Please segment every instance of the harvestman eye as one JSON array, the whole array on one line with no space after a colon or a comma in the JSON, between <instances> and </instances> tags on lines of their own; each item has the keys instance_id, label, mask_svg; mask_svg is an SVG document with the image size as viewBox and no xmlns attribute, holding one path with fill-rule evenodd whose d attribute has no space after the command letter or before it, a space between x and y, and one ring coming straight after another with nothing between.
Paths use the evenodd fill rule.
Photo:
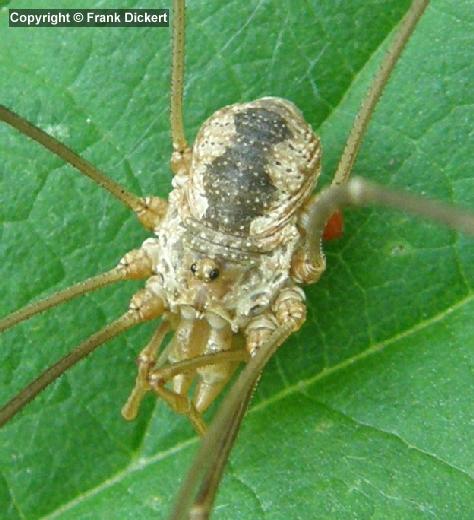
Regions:
<instances>
[{"instance_id":1,"label":"harvestman eye","mask_svg":"<svg viewBox=\"0 0 474 520\"><path fill-rule=\"evenodd\" d=\"M120 317L99 330L41 374L0 409L0 427L8 422L55 379L110 339L143 322L159 319L151 338L137 356L138 372L122 411L125 420L135 420L148 393L188 420L203 442L182 487L170 520L204 520L209 517L224 467L256 385L268 360L293 332L299 330L306 320L306 298L301 286L317 282L326 269L326 260L321 247L322 238L342 233L342 208L375 205L401 210L474 235L474 214L447 205L395 190L350 175L369 120L393 68L429 1L414 0L399 28L358 114L331 184L316 195L312 194L321 170L321 141L292 101L269 96L224 107L213 114L203 123L192 145L187 142L183 117L184 52L184 0L174 0L171 100L172 171L175 177L173 193L167 201L156 196L144 197L134 195L51 136L6 107L0 105L0 119L53 152L104 189L133 212L152 237L124 255L114 268L63 290L0 319L0 332L65 301L120 281L143 280L143 288L136 292ZM240 363L245 365L214 417L205 413L229 383ZM219 292L223 283L200 283L218 280L221 274L221 258L236 266L230 275L225 269L225 293ZM189 271L197 278L183 286L183 280L190 280ZM173 337L164 348L166 335ZM200 259L190 264L188 258Z\"/></svg>"},{"instance_id":2,"label":"harvestman eye","mask_svg":"<svg viewBox=\"0 0 474 520\"><path fill-rule=\"evenodd\" d=\"M218 269L213 269L209 272L209 276L208 274L210 280L215 280L219 277L219 273L220 274Z\"/></svg>"}]
</instances>

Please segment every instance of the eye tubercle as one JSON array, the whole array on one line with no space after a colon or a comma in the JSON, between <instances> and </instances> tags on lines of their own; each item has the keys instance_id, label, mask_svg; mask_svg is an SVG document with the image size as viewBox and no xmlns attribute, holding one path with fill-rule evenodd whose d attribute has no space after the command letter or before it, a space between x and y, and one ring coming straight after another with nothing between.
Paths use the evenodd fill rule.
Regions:
<instances>
[{"instance_id":1,"label":"eye tubercle","mask_svg":"<svg viewBox=\"0 0 474 520\"><path fill-rule=\"evenodd\" d=\"M189 268L194 277L202 281L207 283L218 279L220 275L220 267L217 261L213 259L207 258L202 258L192 263Z\"/></svg>"}]
</instances>

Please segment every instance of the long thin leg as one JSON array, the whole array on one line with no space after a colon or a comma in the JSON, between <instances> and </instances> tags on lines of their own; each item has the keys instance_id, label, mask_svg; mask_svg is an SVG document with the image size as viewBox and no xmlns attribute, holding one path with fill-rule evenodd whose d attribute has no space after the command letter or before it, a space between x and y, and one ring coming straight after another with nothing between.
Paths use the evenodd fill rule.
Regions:
<instances>
[{"instance_id":1,"label":"long thin leg","mask_svg":"<svg viewBox=\"0 0 474 520\"><path fill-rule=\"evenodd\" d=\"M126 280L146 278L152 275L152 261L143 250L137 249L129 252L122 258L116 267L108 271L78 283L63 290L59 291L44 299L30 304L8 315L0 320L0 332L1 332L48 309L66 302L76 297L101 288L116 282Z\"/></svg>"},{"instance_id":2,"label":"long thin leg","mask_svg":"<svg viewBox=\"0 0 474 520\"><path fill-rule=\"evenodd\" d=\"M0 104L0 121L3 121L37 142L55 154L92 180L110 193L136 214L142 224L148 229L153 229L162 217L166 208L166 202L156 197L150 197L140 198L128 191L121 185L111 179L90 163L78 155L68 147L59 141L11 110Z\"/></svg>"},{"instance_id":3,"label":"long thin leg","mask_svg":"<svg viewBox=\"0 0 474 520\"><path fill-rule=\"evenodd\" d=\"M220 456L210 471L207 473L200 486L190 513L189 518L193 520L208 520L218 487L220 482L231 450L239 430L241 424L261 374L258 374L252 385L249 384L246 394L241 396L241 400L238 406L230 420L226 431L222 433L220 444L214 447L219 451Z\"/></svg>"},{"instance_id":4,"label":"long thin leg","mask_svg":"<svg viewBox=\"0 0 474 520\"><path fill-rule=\"evenodd\" d=\"M152 375L165 382L168 381L178 374L206 366L214 365L222 363L247 361L251 358L246 349L239 349L237 350L232 350L206 354L174 363L169 364L152 371Z\"/></svg>"},{"instance_id":5,"label":"long thin leg","mask_svg":"<svg viewBox=\"0 0 474 520\"><path fill-rule=\"evenodd\" d=\"M368 125L370 118L388 80L398 60L418 21L422 15L430 0L414 0L411 5L407 13L400 24L396 35L376 75L356 117L332 182L337 186L347 181L351 172L359 150L360 145Z\"/></svg>"},{"instance_id":6,"label":"long thin leg","mask_svg":"<svg viewBox=\"0 0 474 520\"><path fill-rule=\"evenodd\" d=\"M184 76L185 44L185 0L173 0L173 20L172 53L171 88L171 98L170 113L171 129L173 148L173 153L171 161L171 168L176 173L185 172L189 165L191 151L186 139L184 131L183 102Z\"/></svg>"},{"instance_id":7,"label":"long thin leg","mask_svg":"<svg viewBox=\"0 0 474 520\"><path fill-rule=\"evenodd\" d=\"M275 331L259 349L244 369L229 393L224 400L213 422L209 428L178 495L175 507L168 520L184 520L195 519L203 520L207 518L226 462L254 387L259 378L262 371L266 364L281 344L290 336L294 329L294 322L287 322Z\"/></svg>"},{"instance_id":8,"label":"long thin leg","mask_svg":"<svg viewBox=\"0 0 474 520\"><path fill-rule=\"evenodd\" d=\"M164 302L144 289L135 294L131 301L129 309L124 315L87 339L72 351L46 370L37 378L22 390L0 409L0 428L7 422L44 389L67 370L84 358L101 345L113 337L140 323L160 316L164 310Z\"/></svg>"},{"instance_id":9,"label":"long thin leg","mask_svg":"<svg viewBox=\"0 0 474 520\"><path fill-rule=\"evenodd\" d=\"M302 290L293 286L282 290L275 301L273 310L280 325L254 351L254 355L242 372L221 406L203 441L179 493L175 508L170 516L170 520L206 520L209 516L221 477L231 449L254 389L266 364L275 352L294 331L299 329L305 319L306 311Z\"/></svg>"},{"instance_id":10,"label":"long thin leg","mask_svg":"<svg viewBox=\"0 0 474 520\"><path fill-rule=\"evenodd\" d=\"M468 211L460 210L453 206L437 201L428 200L409 193L389 189L380 185L356 177L339 186L333 185L322 191L308 210L308 218L305 224L305 228L308 238L308 245L316 264L321 254L320 245L326 222L333 213L348 205L357 206L379 205L396 209L437 222L459 231L469 234L474 235L474 214Z\"/></svg>"}]
</instances>

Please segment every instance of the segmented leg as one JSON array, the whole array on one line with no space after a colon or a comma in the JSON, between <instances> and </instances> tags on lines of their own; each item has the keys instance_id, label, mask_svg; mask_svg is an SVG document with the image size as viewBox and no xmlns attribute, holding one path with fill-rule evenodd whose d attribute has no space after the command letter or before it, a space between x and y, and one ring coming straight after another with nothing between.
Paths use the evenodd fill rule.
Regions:
<instances>
[{"instance_id":1,"label":"segmented leg","mask_svg":"<svg viewBox=\"0 0 474 520\"><path fill-rule=\"evenodd\" d=\"M1 332L48 309L66 302L76 297L98 289L119 281L142 279L149 277L153 272L152 258L148 253L147 247L133 250L124 255L115 268L109 271L90 278L65 289L57 292L46 298L28 305L8 315L0 320L0 332Z\"/></svg>"},{"instance_id":2,"label":"segmented leg","mask_svg":"<svg viewBox=\"0 0 474 520\"><path fill-rule=\"evenodd\" d=\"M262 343L254 350L254 354L240 375L234 386L224 400L215 419L203 440L202 444L178 496L175 507L169 520L206 520L209 516L220 480L231 448L254 388L264 367L281 344L296 330L300 328L305 319L306 311L303 292L297 286L282 289L275 302L272 309L279 325L264 341L262 336Z\"/></svg>"},{"instance_id":3,"label":"segmented leg","mask_svg":"<svg viewBox=\"0 0 474 520\"><path fill-rule=\"evenodd\" d=\"M171 159L171 169L175 174L188 174L191 161L191 150L186 140L184 132L183 111L184 66L185 42L185 4L184 0L173 0L173 7L172 67L171 76L171 101L170 112L171 130L173 146L173 151Z\"/></svg>"},{"instance_id":4,"label":"segmented leg","mask_svg":"<svg viewBox=\"0 0 474 520\"><path fill-rule=\"evenodd\" d=\"M332 182L335 186L347 182L358 153L363 138L369 122L376 105L382 94L385 86L404 48L415 28L417 23L428 5L429 0L414 0L410 8L400 24L399 29L376 75L355 119L354 123L347 141Z\"/></svg>"},{"instance_id":5,"label":"segmented leg","mask_svg":"<svg viewBox=\"0 0 474 520\"><path fill-rule=\"evenodd\" d=\"M178 370L173 370L173 376L159 369L151 372L148 383L160 397L166 400L174 410L188 416L198 431L203 432L196 414L204 412L219 394L230 378L236 367L234 355L231 351L233 344L233 335L228 321L213 313L207 313L204 319L198 319L196 310L191 307L183 306L180 311L180 320L170 346L168 355L169 367L180 366ZM191 401L188 397L188 392L197 373L199 377L194 397ZM172 377L173 390L165 389L164 384ZM223 354L218 358L211 356L218 354ZM146 372L145 366L143 366L143 377ZM229 356L222 355L229 351ZM241 360L241 353L236 357Z\"/></svg>"},{"instance_id":6,"label":"segmented leg","mask_svg":"<svg viewBox=\"0 0 474 520\"><path fill-rule=\"evenodd\" d=\"M195 372L199 369L204 367L234 364L244 361L248 361L249 357L247 352L242 349L208 354L199 356L152 370L148 373L147 384L147 389L153 389L157 395L165 400L175 412L182 414L188 417L200 436L205 432L205 424L200 414L201 413L189 398L165 388L165 384L170 380L182 373Z\"/></svg>"},{"instance_id":7,"label":"segmented leg","mask_svg":"<svg viewBox=\"0 0 474 520\"><path fill-rule=\"evenodd\" d=\"M135 385L126 403L122 409L122 416L127 420L132 420L136 418L140 404L146 393L150 390L149 379L150 370L155 366L157 353L167 332L169 331L170 325L167 320L164 320L157 329L150 341L140 353L137 359L138 368L138 372Z\"/></svg>"},{"instance_id":8,"label":"segmented leg","mask_svg":"<svg viewBox=\"0 0 474 520\"><path fill-rule=\"evenodd\" d=\"M134 212L142 224L148 229L154 229L163 216L168 202L158 197L151 197L141 198L128 191L121 185L108 177L97 168L74 152L70 148L3 105L0 105L0 121L3 121L40 144L58 156L106 190Z\"/></svg>"},{"instance_id":9,"label":"segmented leg","mask_svg":"<svg viewBox=\"0 0 474 520\"><path fill-rule=\"evenodd\" d=\"M144 288L132 297L128 311L121 317L93 335L45 371L36 379L21 391L4 406L0 410L0 427L7 422L38 394L62 374L105 342L128 329L140 323L159 317L165 309L163 300Z\"/></svg>"},{"instance_id":10,"label":"segmented leg","mask_svg":"<svg viewBox=\"0 0 474 520\"><path fill-rule=\"evenodd\" d=\"M303 231L304 237L303 243L295 252L292 258L291 269L291 276L297 283L308 284L317 282L324 272L326 267L326 262L324 253L322 249L320 240L318 249L313 249L308 245L312 242L311 235L313 232L310 220L310 212L316 201L319 195L313 195L307 202L300 212L298 219L298 226Z\"/></svg>"},{"instance_id":11,"label":"segmented leg","mask_svg":"<svg viewBox=\"0 0 474 520\"><path fill-rule=\"evenodd\" d=\"M362 206L377 205L396 209L437 222L459 231L469 234L474 234L474 218L471 213L438 201L432 201L404 192L392 190L372 182L356 177L341 185L333 185L323 190L308 209L308 217L304 224L307 238L305 255L317 264L321 256L321 241L327 220L337 211L347 206Z\"/></svg>"},{"instance_id":12,"label":"segmented leg","mask_svg":"<svg viewBox=\"0 0 474 520\"><path fill-rule=\"evenodd\" d=\"M269 311L256 317L250 321L245 330L246 340L246 347L250 355L253 357L261 346L279 326L278 322L273 312Z\"/></svg>"}]
</instances>

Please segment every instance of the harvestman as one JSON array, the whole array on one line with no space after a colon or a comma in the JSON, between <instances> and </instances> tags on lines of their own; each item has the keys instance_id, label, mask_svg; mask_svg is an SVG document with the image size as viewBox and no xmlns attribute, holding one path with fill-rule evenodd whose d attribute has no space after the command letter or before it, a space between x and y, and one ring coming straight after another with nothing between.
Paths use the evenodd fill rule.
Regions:
<instances>
[{"instance_id":1,"label":"harvestman","mask_svg":"<svg viewBox=\"0 0 474 520\"><path fill-rule=\"evenodd\" d=\"M224 402L204 440L172 518L187 518L191 506L193 518L207 518L231 447L255 385L267 361L292 332L302 325L306 313L303 294L295 283L312 283L318 280L326 266L320 246L322 235L343 206L376 204L393 207L432 219L465 232L474 233L474 216L448 206L392 191L360 179L348 180L369 118L393 67L428 2L414 1L361 109L330 188L310 199L312 188L319 173L320 154L319 143L293 104L272 97L222 110L208 120L192 153L184 136L182 109L184 60L184 2L174 1L171 124L174 151L171 161L176 190L169 203L156 197L138 198L109 179L63 145L3 106L0 110L1 119L50 149L88 176L134 211L145 228L159 231L160 239L146 241L142 247L125 255L116 268L9 315L0 322L0 331L73 297L124 279L148 279L147 288L134 295L129 310L120 318L84 342L18 394L0 410L0 425L5 423L59 375L110 338L139 323L161 316L165 317L139 358L139 372L136 384L122 412L127 419L134 419L143 396L151 389L176 411L187 416L199 434L207 432L202 414L226 384L238 361L248 363ZM169 329L176 330L175 340L157 357L158 348ZM239 187L252 186L245 199L224 190L236 188L235 176ZM201 376L192 401L187 394L195 372ZM243 288L237 303L230 298L220 305L230 287L232 291ZM245 333L246 349L236 344L235 333ZM277 262L282 272L276 277L269 266ZM228 175L228 163L240 165L244 166ZM221 203L224 196L232 196L233 204ZM262 290L262 284L272 288L270 296ZM173 390L164 385L173 379ZM191 167L194 181L188 182ZM170 241L174 246L164 255Z\"/></svg>"}]
</instances>

